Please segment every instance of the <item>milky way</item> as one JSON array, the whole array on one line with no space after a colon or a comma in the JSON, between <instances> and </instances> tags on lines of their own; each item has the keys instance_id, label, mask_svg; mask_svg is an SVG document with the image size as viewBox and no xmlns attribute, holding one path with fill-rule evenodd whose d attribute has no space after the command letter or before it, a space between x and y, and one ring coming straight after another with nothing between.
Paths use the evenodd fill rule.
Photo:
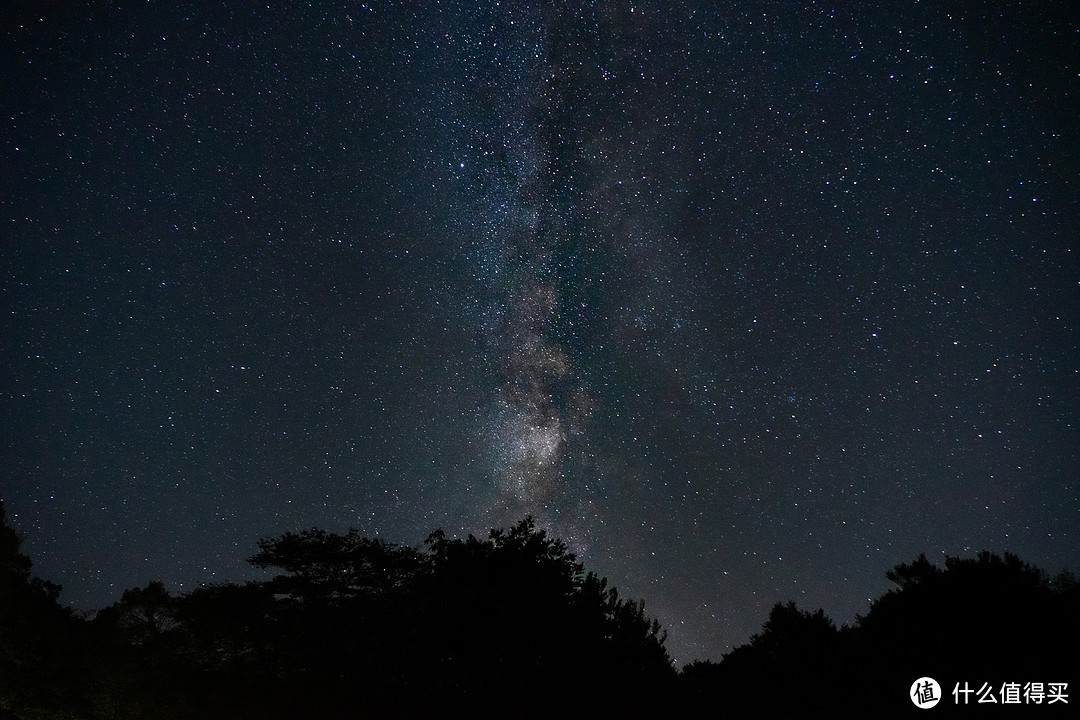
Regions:
<instances>
[{"instance_id":1,"label":"milky way","mask_svg":"<svg viewBox=\"0 0 1080 720\"><path fill-rule=\"evenodd\" d=\"M585 427L587 395L565 342L559 337L563 300L560 289L567 270L563 248L573 240L564 219L573 211L553 189L566 180L553 168L552 147L558 129L551 126L556 79L549 58L550 19L537 9L514 8L492 19L493 24L468 39L483 49L485 70L498 67L497 75L472 93L486 96L491 113L472 118L466 129L476 193L470 213L476 232L477 273L487 292L488 310L482 316L488 362L498 378L488 407L487 442L491 443L490 467L495 483L492 500L493 518L502 521L532 513L549 526L553 519L552 502L568 498L567 458ZM476 113L483 113L479 97L466 98Z\"/></svg>"}]
</instances>

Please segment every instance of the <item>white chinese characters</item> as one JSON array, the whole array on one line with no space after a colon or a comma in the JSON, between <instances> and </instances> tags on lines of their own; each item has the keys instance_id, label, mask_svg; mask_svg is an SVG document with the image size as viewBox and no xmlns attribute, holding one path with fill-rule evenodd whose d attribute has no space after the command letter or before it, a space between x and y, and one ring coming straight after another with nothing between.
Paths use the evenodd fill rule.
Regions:
<instances>
[{"instance_id":1,"label":"white chinese characters","mask_svg":"<svg viewBox=\"0 0 1080 720\"><path fill-rule=\"evenodd\" d=\"M1023 684L1015 682L1004 682L998 689L984 681L976 691L968 682L957 682L952 691L955 704L991 704L1016 705L1068 703L1067 682L1027 682ZM977 700L970 699L974 695Z\"/></svg>"}]
</instances>

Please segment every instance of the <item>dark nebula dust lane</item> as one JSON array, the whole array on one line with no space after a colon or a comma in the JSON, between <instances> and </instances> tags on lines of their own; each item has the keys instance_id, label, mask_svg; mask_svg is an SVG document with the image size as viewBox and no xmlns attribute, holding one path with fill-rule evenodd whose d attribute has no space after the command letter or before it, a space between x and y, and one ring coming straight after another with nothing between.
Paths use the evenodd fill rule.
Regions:
<instances>
[{"instance_id":1,"label":"dark nebula dust lane","mask_svg":"<svg viewBox=\"0 0 1080 720\"><path fill-rule=\"evenodd\" d=\"M1076 222L1080 24L1069 4L788 5L748 3L380 3L271 8L42 4L3 10L0 160L2 342L0 346L0 495L40 576L64 585L62 600L85 610L113 603L124 589L159 579L175 590L254 576L246 562L260 538L315 526L419 546L431 530L481 535L531 514L629 597L641 597L669 631L668 647L678 663L719 656L757 631L775 602L791 600L846 623L889 587L884 572L914 558L1007 551L1056 573L1080 551Z\"/></svg>"}]
</instances>

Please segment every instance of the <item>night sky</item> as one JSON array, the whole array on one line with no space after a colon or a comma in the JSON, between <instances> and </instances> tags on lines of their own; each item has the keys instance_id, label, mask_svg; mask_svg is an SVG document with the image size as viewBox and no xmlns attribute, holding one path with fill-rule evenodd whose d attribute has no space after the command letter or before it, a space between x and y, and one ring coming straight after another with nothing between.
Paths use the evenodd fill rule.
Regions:
<instances>
[{"instance_id":1,"label":"night sky","mask_svg":"<svg viewBox=\"0 0 1080 720\"><path fill-rule=\"evenodd\" d=\"M61 600L85 611L116 602L122 590L160 578L176 593L204 584L262 577L245 562L260 538L315 526L419 546L431 530L480 535L530 514L669 629L668 649L679 663L719 656L757 631L775 602L791 600L848 623L889 587L884 571L918 557L1010 551L1050 572L1080 567L1078 235L1080 216L1080 22L1072 2L734 3L281 3L17 3L0 21L0 198L1 216L0 494L39 575L65 586Z\"/></svg>"}]
</instances>

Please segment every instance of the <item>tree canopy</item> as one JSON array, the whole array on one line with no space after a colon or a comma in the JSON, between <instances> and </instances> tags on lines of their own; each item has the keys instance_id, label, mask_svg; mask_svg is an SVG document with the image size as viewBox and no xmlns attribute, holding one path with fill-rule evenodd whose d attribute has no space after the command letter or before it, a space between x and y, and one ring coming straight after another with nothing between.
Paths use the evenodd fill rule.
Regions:
<instances>
[{"instance_id":1,"label":"tree canopy","mask_svg":"<svg viewBox=\"0 0 1080 720\"><path fill-rule=\"evenodd\" d=\"M474 714L508 717L828 717L866 713L885 718L914 710L904 694L915 677L996 682L1007 680L1069 681L1062 663L1080 639L1080 589L1071 574L1050 577L1012 555L979 554L973 558L949 557L938 567L922 556L885 573L895 586L849 626L839 627L821 611L777 602L759 632L715 662L693 662L677 675L665 650L665 633L641 601L623 598L606 580L586 570L566 546L527 518L508 529L493 529L487 538L452 538L437 529L419 549L363 537L354 529L340 535L317 528L260 540L250 563L277 573L260 583L206 585L175 596L159 581L125 591L115 604L82 618L58 606L59 587L37 578L0 506L0 718L237 718L440 717Z\"/></svg>"},{"instance_id":2,"label":"tree canopy","mask_svg":"<svg viewBox=\"0 0 1080 720\"><path fill-rule=\"evenodd\" d=\"M1075 670L1065 659L1073 655L1080 639L1080 587L1068 572L1054 578L1010 554L978 553L975 558L946 557L942 566L933 565L923 554L911 563L901 563L884 574L897 586L873 602L868 613L839 630L821 609L810 613L791 603L776 603L760 633L724 656L720 663L700 662L687 667L680 677L690 713L708 716L722 705L732 717L832 717L857 713L860 708L878 718L905 715L917 710L904 694L915 679L929 675L945 684L968 681L978 687L984 682L998 691L1005 682L1076 681Z\"/></svg>"}]
</instances>

